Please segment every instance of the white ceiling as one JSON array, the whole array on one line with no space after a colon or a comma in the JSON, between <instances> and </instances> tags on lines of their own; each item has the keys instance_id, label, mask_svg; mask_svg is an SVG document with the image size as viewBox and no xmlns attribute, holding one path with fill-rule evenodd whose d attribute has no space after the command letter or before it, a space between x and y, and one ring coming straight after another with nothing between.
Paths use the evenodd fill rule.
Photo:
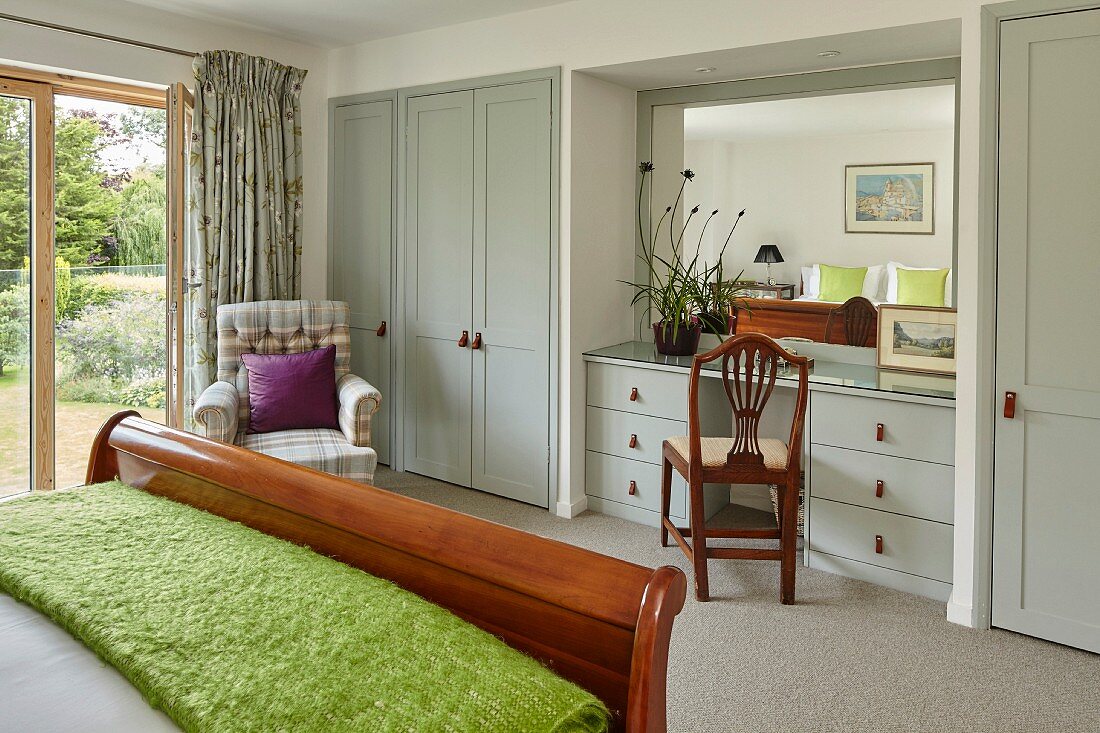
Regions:
<instances>
[{"instance_id":1,"label":"white ceiling","mask_svg":"<svg viewBox=\"0 0 1100 733\"><path fill-rule=\"evenodd\" d=\"M250 27L290 39L326 47L345 46L376 39L559 4L568 0L127 0L133 3L165 10L201 19Z\"/></svg>"},{"instance_id":2,"label":"white ceiling","mask_svg":"<svg viewBox=\"0 0 1100 733\"><path fill-rule=\"evenodd\" d=\"M728 80L756 78L889 63L900 61L956 57L961 54L961 25L956 19L752 46L581 69L585 73L631 89L645 90L710 83ZM839 51L841 55L825 58L817 55L824 51ZM714 68L712 73L697 73L698 68Z\"/></svg>"},{"instance_id":3,"label":"white ceiling","mask_svg":"<svg viewBox=\"0 0 1100 733\"><path fill-rule=\"evenodd\" d=\"M738 142L884 132L953 129L955 93L954 85L932 86L714 106L684 109L684 134L686 140L717 140Z\"/></svg>"}]
</instances>

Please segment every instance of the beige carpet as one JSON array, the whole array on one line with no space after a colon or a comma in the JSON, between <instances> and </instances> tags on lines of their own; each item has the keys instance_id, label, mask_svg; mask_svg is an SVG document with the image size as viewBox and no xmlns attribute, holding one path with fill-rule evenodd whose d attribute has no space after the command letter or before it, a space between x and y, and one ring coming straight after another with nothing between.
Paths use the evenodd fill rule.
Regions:
<instances>
[{"instance_id":1,"label":"beige carpet","mask_svg":"<svg viewBox=\"0 0 1100 733\"><path fill-rule=\"evenodd\" d=\"M711 560L711 602L700 604L690 596L675 624L670 657L668 708L669 731L815 731L894 733L987 732L1100 733L1100 656L1003 631L975 631L946 622L944 604L800 566L797 585L798 605L785 607L778 603L778 562ZM420 499L648 566L674 564L691 573L679 549L659 547L657 529L590 512L568 521L537 508L410 474L398 474L380 466L376 485ZM768 515L748 509L738 514L731 508L722 513L723 524L755 523Z\"/></svg>"}]
</instances>

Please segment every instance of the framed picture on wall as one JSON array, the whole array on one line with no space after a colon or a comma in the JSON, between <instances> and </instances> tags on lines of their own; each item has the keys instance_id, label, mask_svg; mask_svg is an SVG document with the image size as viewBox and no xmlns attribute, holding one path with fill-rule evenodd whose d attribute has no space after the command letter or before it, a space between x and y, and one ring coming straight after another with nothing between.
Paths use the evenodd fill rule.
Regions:
<instances>
[{"instance_id":1,"label":"framed picture on wall","mask_svg":"<svg viewBox=\"0 0 1100 733\"><path fill-rule=\"evenodd\" d=\"M845 167L845 231L849 233L915 234L934 234L934 163L914 163L913 164L849 165Z\"/></svg>"},{"instance_id":2,"label":"framed picture on wall","mask_svg":"<svg viewBox=\"0 0 1100 733\"><path fill-rule=\"evenodd\" d=\"M884 304L879 307L878 322L877 360L878 367L910 371L943 374L956 374L956 344L957 310L949 308L892 305Z\"/></svg>"}]
</instances>

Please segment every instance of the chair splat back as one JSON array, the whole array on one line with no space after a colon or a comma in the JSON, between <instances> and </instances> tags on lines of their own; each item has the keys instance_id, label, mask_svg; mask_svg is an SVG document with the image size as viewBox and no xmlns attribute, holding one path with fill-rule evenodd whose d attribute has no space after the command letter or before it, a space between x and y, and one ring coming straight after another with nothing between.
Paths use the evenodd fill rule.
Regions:
<instances>
[{"instance_id":1,"label":"chair splat back","mask_svg":"<svg viewBox=\"0 0 1100 733\"><path fill-rule=\"evenodd\" d=\"M727 465L747 464L752 465L764 465L764 456L759 444L759 427L760 419L773 390L778 369L778 353L759 343L744 344L724 354L722 358L723 387L733 410L735 421L735 441L727 457Z\"/></svg>"},{"instance_id":2,"label":"chair splat back","mask_svg":"<svg viewBox=\"0 0 1100 733\"><path fill-rule=\"evenodd\" d=\"M689 445L691 462L701 461L701 441L698 396L698 382L703 365L721 358L723 386L733 412L735 433L733 445L726 457L726 468L764 466L765 460L759 437L760 421L774 389L781 360L798 369L799 379L794 418L790 435L788 465L797 467L801 449L802 423L807 399L808 359L788 352L772 339L762 334L749 333L727 340L714 349L694 357L689 387Z\"/></svg>"},{"instance_id":3,"label":"chair splat back","mask_svg":"<svg viewBox=\"0 0 1100 733\"><path fill-rule=\"evenodd\" d=\"M876 325L877 310L871 301L861 296L855 296L830 312L826 324L825 342L830 342L831 332L836 319L843 319L843 323L846 343L851 346L866 346L869 340L874 333Z\"/></svg>"}]
</instances>

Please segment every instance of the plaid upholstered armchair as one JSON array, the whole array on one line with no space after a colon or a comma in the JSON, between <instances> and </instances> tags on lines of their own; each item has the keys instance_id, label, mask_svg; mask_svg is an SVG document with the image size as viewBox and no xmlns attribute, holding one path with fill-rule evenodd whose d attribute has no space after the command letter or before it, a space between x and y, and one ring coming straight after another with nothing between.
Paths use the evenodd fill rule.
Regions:
<instances>
[{"instance_id":1,"label":"plaid upholstered armchair","mask_svg":"<svg viewBox=\"0 0 1100 733\"><path fill-rule=\"evenodd\" d=\"M371 446L371 417L382 401L379 391L361 378L349 373L350 355L349 308L346 303L333 301L261 301L249 303L220 306L217 311L218 380L202 392L193 409L198 432L206 436L332 474L364 482L372 482L377 464L377 454ZM335 344L336 387L339 405L338 422L340 429L303 429L254 434L248 432L249 417L248 374L241 354L297 354Z\"/></svg>"}]
</instances>

